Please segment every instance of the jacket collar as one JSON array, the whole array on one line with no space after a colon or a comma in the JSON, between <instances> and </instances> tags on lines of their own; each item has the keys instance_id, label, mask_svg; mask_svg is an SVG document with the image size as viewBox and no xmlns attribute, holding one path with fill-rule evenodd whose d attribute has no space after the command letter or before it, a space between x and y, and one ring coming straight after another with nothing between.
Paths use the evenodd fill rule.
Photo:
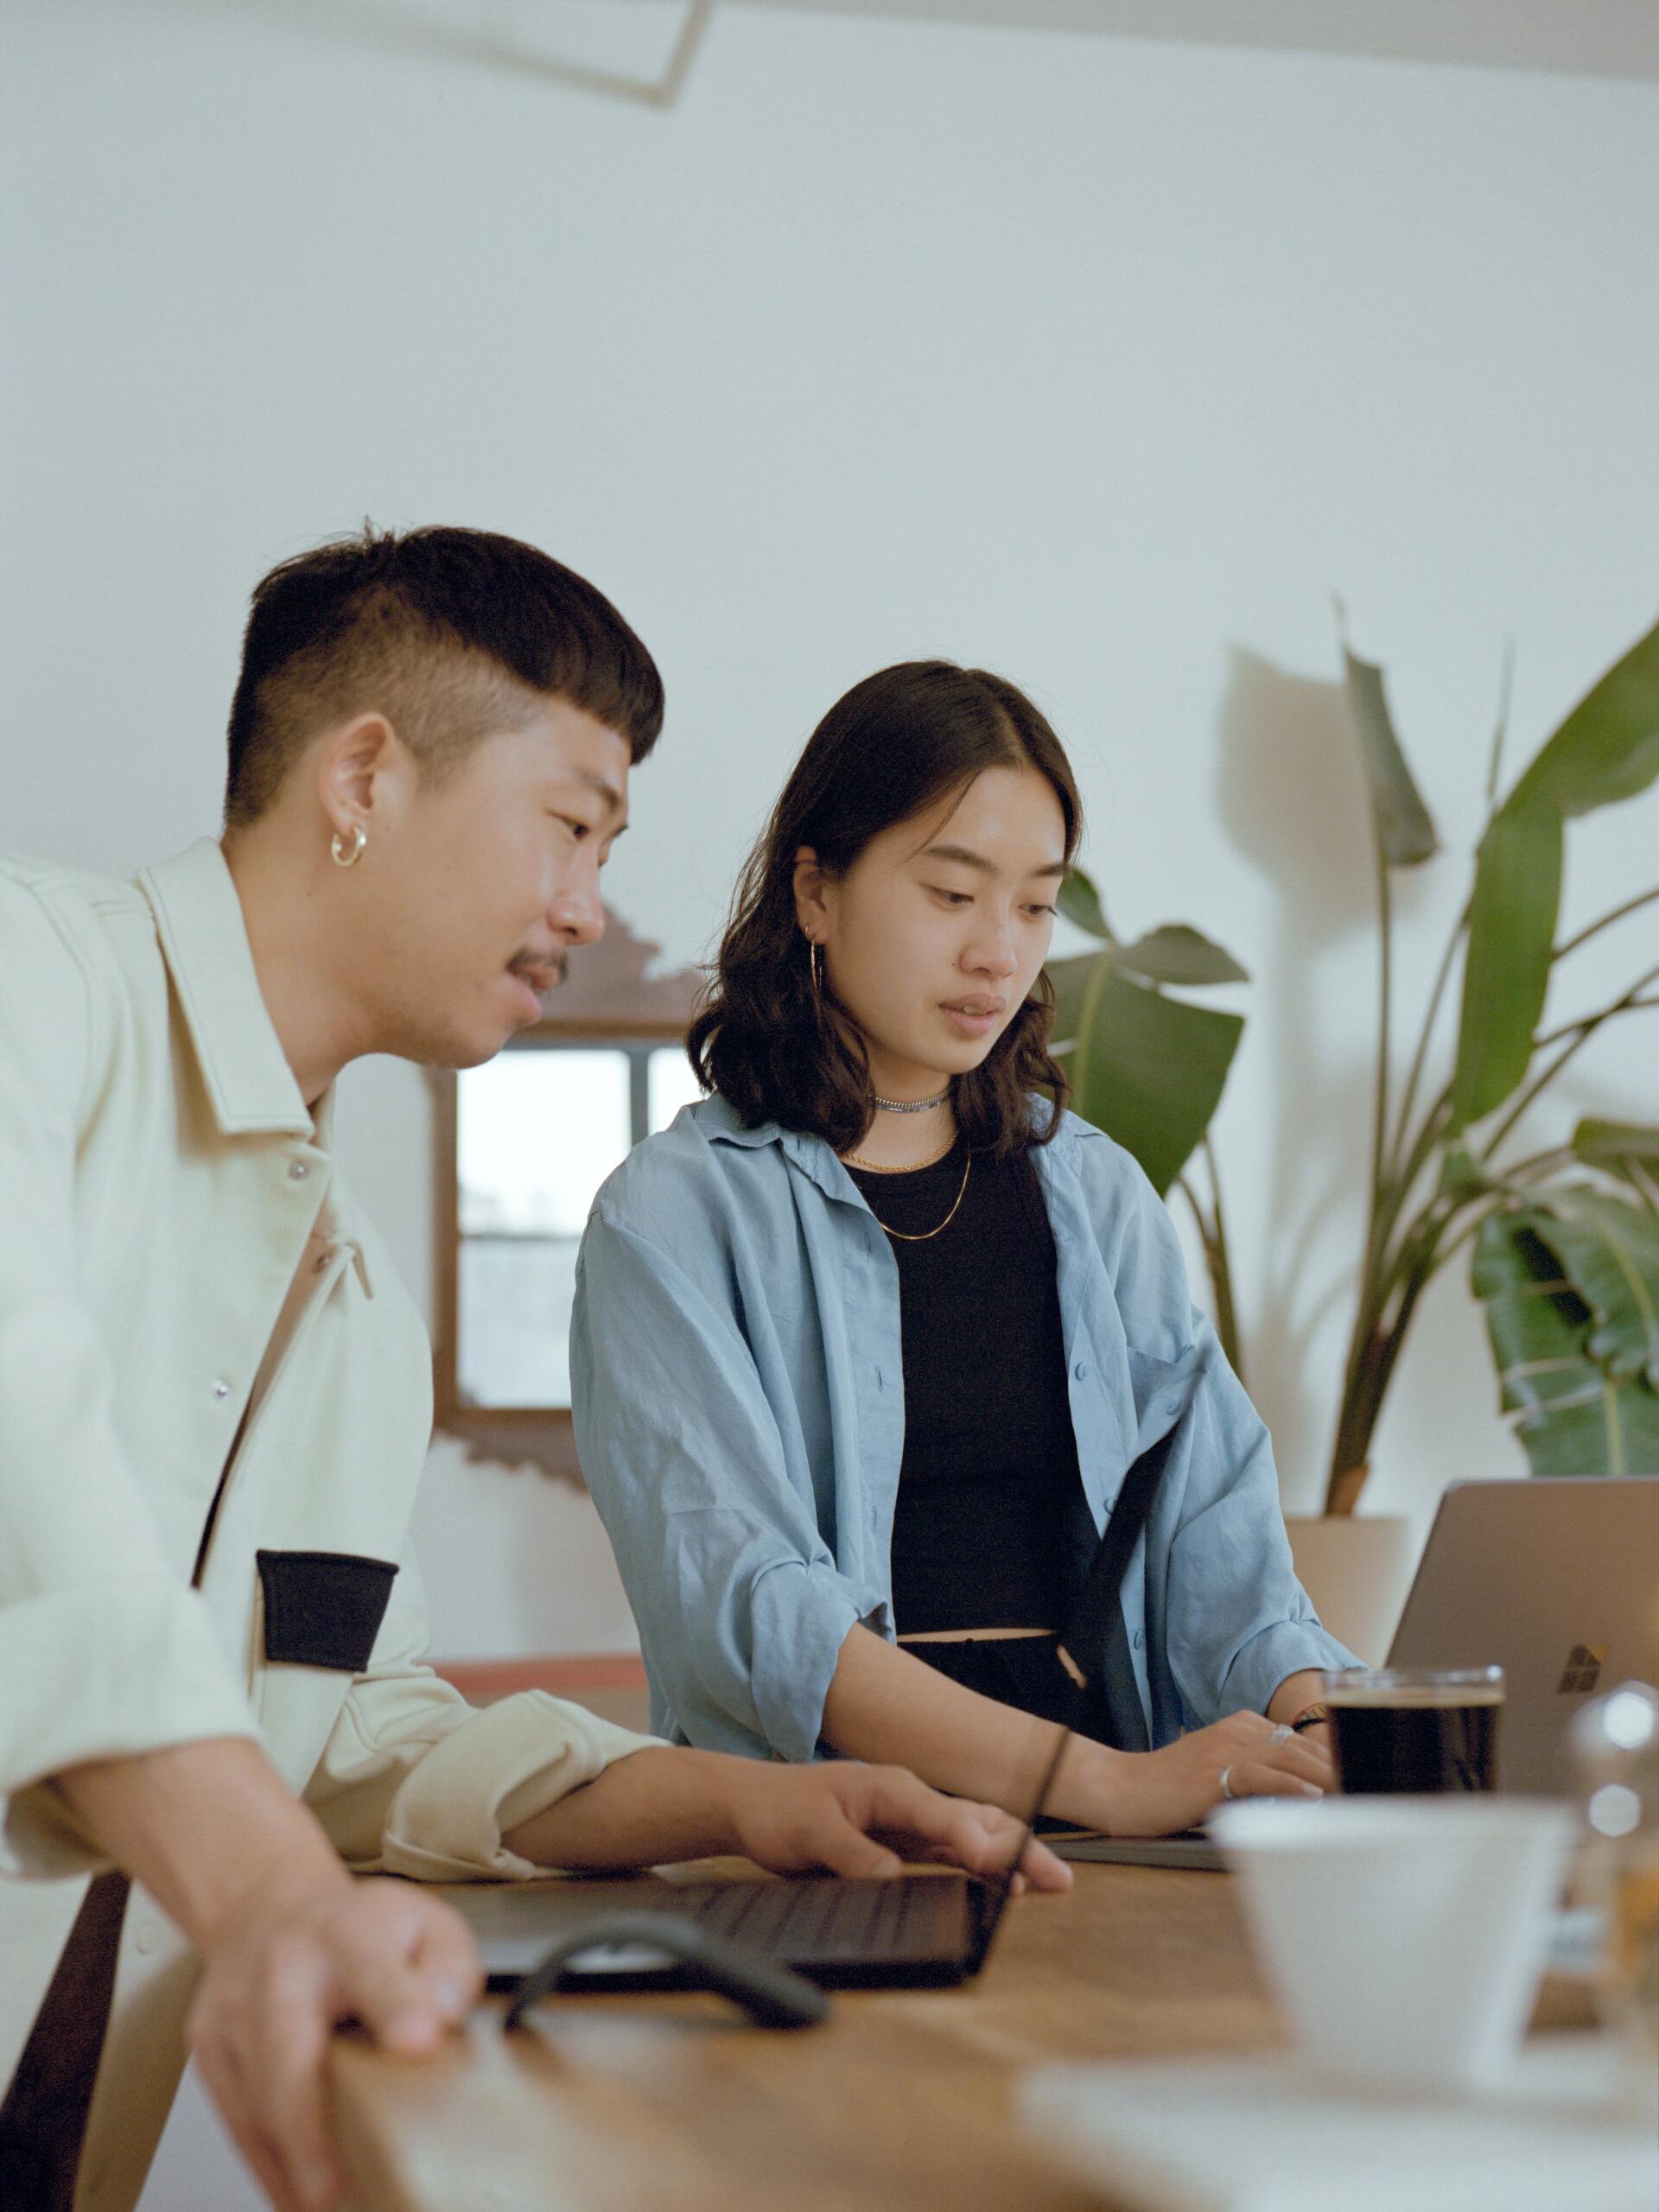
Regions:
<instances>
[{"instance_id":1,"label":"jacket collar","mask_svg":"<svg viewBox=\"0 0 1659 2212\"><path fill-rule=\"evenodd\" d=\"M841 1161L825 1140L813 1134L785 1128L772 1120L747 1127L734 1106L717 1092L698 1103L695 1111L709 1141L753 1151L773 1146L830 1197L858 1201L858 1192Z\"/></svg>"},{"instance_id":2,"label":"jacket collar","mask_svg":"<svg viewBox=\"0 0 1659 2212\"><path fill-rule=\"evenodd\" d=\"M312 1136L314 1125L261 995L239 899L219 845L204 837L172 859L140 873L137 884L155 915L159 938L219 1129L226 1135L276 1134Z\"/></svg>"}]
</instances>

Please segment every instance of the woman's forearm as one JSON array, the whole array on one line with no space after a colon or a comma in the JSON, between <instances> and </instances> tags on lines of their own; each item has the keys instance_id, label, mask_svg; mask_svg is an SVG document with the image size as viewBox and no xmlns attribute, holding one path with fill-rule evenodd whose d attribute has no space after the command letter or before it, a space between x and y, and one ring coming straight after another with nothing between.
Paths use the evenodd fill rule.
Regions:
<instances>
[{"instance_id":1,"label":"woman's forearm","mask_svg":"<svg viewBox=\"0 0 1659 2212\"><path fill-rule=\"evenodd\" d=\"M1020 1816L1029 1816L1055 1740L1053 1726L957 1684L910 1653L855 1624L842 1645L823 1708L822 1738L846 1758L906 1766L933 1787L957 1795L995 1802ZM1047 1810L1091 1826L1100 1820L1101 1795L1112 1764L1122 1756L1084 1738L1069 1743Z\"/></svg>"},{"instance_id":2,"label":"woman's forearm","mask_svg":"<svg viewBox=\"0 0 1659 2212\"><path fill-rule=\"evenodd\" d=\"M1289 1724L1307 1707L1323 1700L1325 1677L1321 1669L1301 1670L1287 1677L1279 1684L1269 1700L1267 1710L1268 1719L1278 1724Z\"/></svg>"}]
</instances>

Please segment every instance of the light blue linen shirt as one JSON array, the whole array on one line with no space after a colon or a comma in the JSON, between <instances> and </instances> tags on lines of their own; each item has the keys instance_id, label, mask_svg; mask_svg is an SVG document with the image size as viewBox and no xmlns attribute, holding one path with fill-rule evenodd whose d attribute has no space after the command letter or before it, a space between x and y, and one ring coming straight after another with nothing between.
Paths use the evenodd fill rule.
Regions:
<instances>
[{"instance_id":1,"label":"light blue linen shirt","mask_svg":"<svg viewBox=\"0 0 1659 2212\"><path fill-rule=\"evenodd\" d=\"M683 1110L670 1129L639 1144L600 1191L581 1248L570 1343L578 1453L635 1612L651 1685L653 1732L705 1748L803 1762L821 1755L822 1709L844 1638L855 1622L893 1638L890 1546L905 1429L899 1273L888 1239L829 1143L770 1123L747 1129L727 1101L712 1096ZM1058 1300L1083 1492L1068 1572L1080 1590L1096 1540L1132 1464L1156 1448L1166 1461L1152 1512L1127 1571L1121 1598L1137 1688L1154 1746L1238 1709L1261 1710L1290 1673L1357 1662L1321 1626L1292 1568L1268 1433L1190 1296L1181 1251L1166 1211L1130 1154L1070 1114L1052 1142L1033 1151L1057 1247Z\"/></svg>"}]
</instances>

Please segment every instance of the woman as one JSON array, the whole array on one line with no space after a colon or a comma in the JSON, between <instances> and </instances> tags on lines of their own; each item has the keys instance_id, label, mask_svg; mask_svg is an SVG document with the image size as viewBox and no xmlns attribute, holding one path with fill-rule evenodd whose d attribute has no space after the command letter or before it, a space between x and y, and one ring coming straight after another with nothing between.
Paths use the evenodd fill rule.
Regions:
<instances>
[{"instance_id":1,"label":"woman","mask_svg":"<svg viewBox=\"0 0 1659 2212\"><path fill-rule=\"evenodd\" d=\"M1065 1092L1046 1047L1051 1006L1043 963L1081 818L1074 779L1054 732L1017 689L985 672L928 661L883 670L842 698L814 733L743 875L711 987L688 1045L708 1096L634 1151L600 1192L583 1243L571 1342L579 1452L639 1623L658 1732L710 1747L803 1761L826 1753L904 1764L936 1786L1011 1806L1031 1712L1067 1719L1077 1707L1068 1645L1096 1656L1096 1735L1070 1746L1049 1807L1065 1820L1122 1834L1179 1830L1228 1795L1319 1793L1332 1777L1317 1709L1320 1670L1351 1658L1319 1625L1290 1567L1268 1435L1189 1297L1179 1246L1164 1209L1127 1153L1039 1094ZM1120 1493L1147 1513L1119 1588L1100 1591L1088 1570Z\"/></svg>"}]
</instances>

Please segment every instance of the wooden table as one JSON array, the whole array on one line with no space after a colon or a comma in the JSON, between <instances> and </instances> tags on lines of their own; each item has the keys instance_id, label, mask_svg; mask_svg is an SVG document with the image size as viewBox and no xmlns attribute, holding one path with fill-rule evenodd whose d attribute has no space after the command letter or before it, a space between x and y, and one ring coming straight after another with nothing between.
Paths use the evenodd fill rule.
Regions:
<instances>
[{"instance_id":1,"label":"wooden table","mask_svg":"<svg viewBox=\"0 0 1659 2212\"><path fill-rule=\"evenodd\" d=\"M1220 1874L1079 1865L1070 1895L1014 1899L982 1975L959 1990L838 1993L830 2023L789 2035L753 2029L719 2000L700 1996L552 1999L539 2009L536 2034L502 2034L499 2004L486 2005L438 2060L400 2063L345 2037L336 2051L337 2120L353 2182L353 2212L1101 2212L1103 2199L1050 2158L1019 2125L1014 2098L1020 2069L1048 2059L1258 2050L1281 2037L1249 1954L1230 1878ZM1588 2016L1573 1984L1547 1984L1536 2024L1567 2025Z\"/></svg>"}]
</instances>

